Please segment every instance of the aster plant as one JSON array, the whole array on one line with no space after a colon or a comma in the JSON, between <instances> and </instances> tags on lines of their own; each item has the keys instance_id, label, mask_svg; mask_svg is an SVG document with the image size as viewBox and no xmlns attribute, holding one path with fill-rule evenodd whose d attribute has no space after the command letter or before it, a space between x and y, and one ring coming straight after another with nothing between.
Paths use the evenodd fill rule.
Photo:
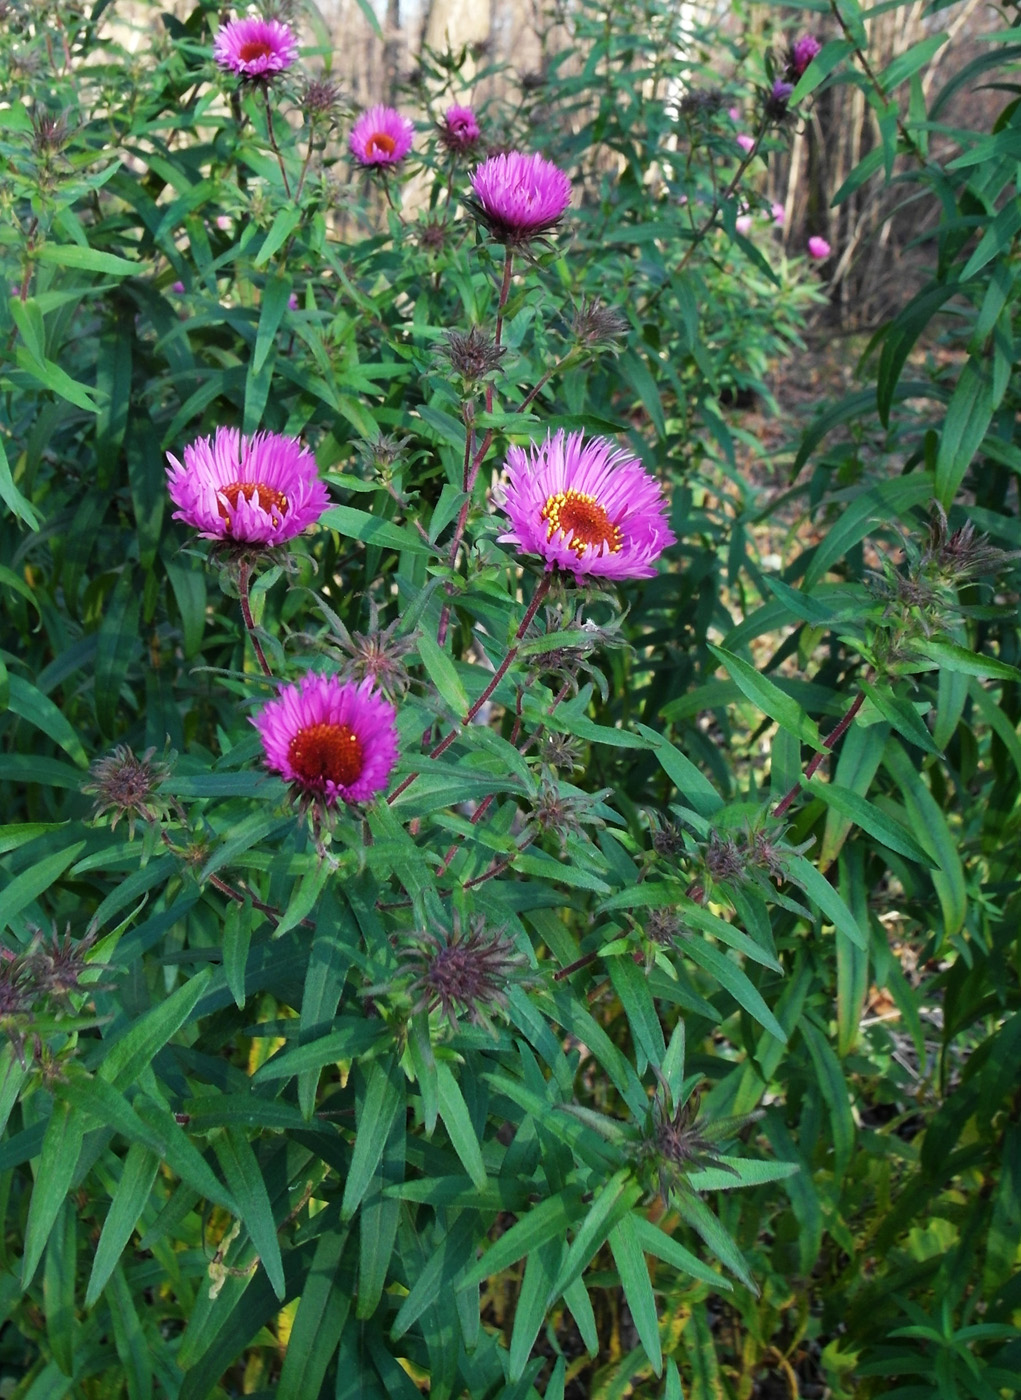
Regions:
<instances>
[{"instance_id":1,"label":"aster plant","mask_svg":"<svg viewBox=\"0 0 1021 1400\"><path fill-rule=\"evenodd\" d=\"M376 105L364 112L356 121L349 135L349 150L361 166L383 170L400 165L411 151L414 137L414 123L394 108L383 105Z\"/></svg>"},{"instance_id":2,"label":"aster plant","mask_svg":"<svg viewBox=\"0 0 1021 1400\"><path fill-rule=\"evenodd\" d=\"M229 21L218 30L212 54L220 67L247 81L267 81L291 67L297 58L297 41L289 25L273 18L249 17Z\"/></svg>"}]
</instances>

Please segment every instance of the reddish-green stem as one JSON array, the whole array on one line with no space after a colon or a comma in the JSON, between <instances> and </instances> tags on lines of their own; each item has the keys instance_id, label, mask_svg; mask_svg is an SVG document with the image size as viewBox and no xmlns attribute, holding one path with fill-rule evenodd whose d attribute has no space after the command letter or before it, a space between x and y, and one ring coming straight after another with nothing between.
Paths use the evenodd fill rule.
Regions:
<instances>
[{"instance_id":1,"label":"reddish-green stem","mask_svg":"<svg viewBox=\"0 0 1021 1400\"><path fill-rule=\"evenodd\" d=\"M250 605L249 587L250 565L248 559L242 559L239 570L238 585L239 596L243 618L259 663L264 675L270 678L273 674L259 640Z\"/></svg>"},{"instance_id":2,"label":"reddish-green stem","mask_svg":"<svg viewBox=\"0 0 1021 1400\"><path fill-rule=\"evenodd\" d=\"M814 755L806 768L803 781L812 777L826 757L850 726L865 700L865 692L859 692L849 709L824 741L824 748ZM802 782L796 782L778 803L773 812L773 817L780 817L784 815L796 799L802 788Z\"/></svg>"},{"instance_id":3,"label":"reddish-green stem","mask_svg":"<svg viewBox=\"0 0 1021 1400\"><path fill-rule=\"evenodd\" d=\"M266 107L267 125L267 133L270 146L276 156L281 173L283 185L288 199L291 199L291 191L282 154L276 141L268 85L264 85L263 92Z\"/></svg>"},{"instance_id":4,"label":"reddish-green stem","mask_svg":"<svg viewBox=\"0 0 1021 1400\"><path fill-rule=\"evenodd\" d=\"M459 726L449 732L430 752L429 758L434 759L440 756L455 740L462 729L471 723L491 697L515 659L524 636L549 590L552 579L550 574L544 573L540 579L530 604L517 630L512 644L500 665L494 673L484 691L469 709ZM388 802L392 804L418 777L418 772L409 775L388 797Z\"/></svg>"}]
</instances>

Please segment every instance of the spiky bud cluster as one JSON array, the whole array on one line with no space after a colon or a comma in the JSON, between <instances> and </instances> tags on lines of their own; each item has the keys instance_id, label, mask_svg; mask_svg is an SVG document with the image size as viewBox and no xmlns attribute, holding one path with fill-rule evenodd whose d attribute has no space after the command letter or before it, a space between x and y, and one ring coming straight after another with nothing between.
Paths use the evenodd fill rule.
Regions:
<instances>
[{"instance_id":1,"label":"spiky bud cluster","mask_svg":"<svg viewBox=\"0 0 1021 1400\"><path fill-rule=\"evenodd\" d=\"M574 338L578 345L590 351L608 349L617 352L622 348L620 343L629 329L628 321L621 312L602 303L597 299L582 299L572 319L571 330Z\"/></svg>"},{"instance_id":2,"label":"spiky bud cluster","mask_svg":"<svg viewBox=\"0 0 1021 1400\"><path fill-rule=\"evenodd\" d=\"M462 379L466 386L477 384L498 369L501 360L505 352L505 347L499 345L478 326L473 326L466 335L454 330L445 332L445 355L454 370Z\"/></svg>"},{"instance_id":3,"label":"spiky bud cluster","mask_svg":"<svg viewBox=\"0 0 1021 1400\"><path fill-rule=\"evenodd\" d=\"M528 960L500 930L490 930L481 916L472 920L468 932L463 932L456 916L453 929L419 934L415 946L402 950L398 956L415 974L407 989L414 998L413 1013L439 1011L455 1033L459 1030L459 1017L492 1030L492 1015L508 1008L507 990L510 984L527 980Z\"/></svg>"},{"instance_id":4,"label":"spiky bud cluster","mask_svg":"<svg viewBox=\"0 0 1021 1400\"><path fill-rule=\"evenodd\" d=\"M153 826L169 818L168 802L159 796L158 788L170 776L173 754L168 755L168 761L154 760L156 749L152 746L138 758L129 746L119 745L108 755L94 762L89 769L89 780L82 784L82 791L94 795L93 816L98 819L108 811L112 813L110 824L113 830L123 816L127 819L130 840L134 838L136 818Z\"/></svg>"}]
</instances>

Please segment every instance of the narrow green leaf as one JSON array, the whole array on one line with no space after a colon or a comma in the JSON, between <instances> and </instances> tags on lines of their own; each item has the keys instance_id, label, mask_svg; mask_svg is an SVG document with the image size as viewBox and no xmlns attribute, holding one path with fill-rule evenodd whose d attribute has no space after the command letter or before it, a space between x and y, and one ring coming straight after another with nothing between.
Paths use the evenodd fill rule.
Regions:
<instances>
[{"instance_id":1,"label":"narrow green leaf","mask_svg":"<svg viewBox=\"0 0 1021 1400\"><path fill-rule=\"evenodd\" d=\"M742 659L723 649L709 644L708 649L727 670L744 695L768 717L802 742L816 749L822 749L823 743L816 724L793 699Z\"/></svg>"},{"instance_id":2,"label":"narrow green leaf","mask_svg":"<svg viewBox=\"0 0 1021 1400\"><path fill-rule=\"evenodd\" d=\"M157 1053L188 1021L211 977L211 969L202 970L133 1024L123 1036L109 1047L97 1071L98 1077L117 1088L125 1088L136 1080L143 1069L149 1065Z\"/></svg>"},{"instance_id":3,"label":"narrow green leaf","mask_svg":"<svg viewBox=\"0 0 1021 1400\"><path fill-rule=\"evenodd\" d=\"M366 1072L366 1085L364 1095L359 1095L356 1104L357 1130L351 1163L345 1185L341 1214L342 1220L349 1221L357 1210L377 1170L395 1118L405 1108L405 1090L393 1059L372 1061Z\"/></svg>"},{"instance_id":4,"label":"narrow green leaf","mask_svg":"<svg viewBox=\"0 0 1021 1400\"><path fill-rule=\"evenodd\" d=\"M144 265L119 256L89 247L70 244L47 243L37 250L36 256L40 262L62 268L76 268L124 277L138 275Z\"/></svg>"},{"instance_id":5,"label":"narrow green leaf","mask_svg":"<svg viewBox=\"0 0 1021 1400\"><path fill-rule=\"evenodd\" d=\"M343 537L404 552L431 555L438 552L409 527L396 525L391 522L352 507L337 505L327 509L322 516L320 523L335 530Z\"/></svg>"},{"instance_id":6,"label":"narrow green leaf","mask_svg":"<svg viewBox=\"0 0 1021 1400\"><path fill-rule=\"evenodd\" d=\"M487 1174L481 1151L465 1099L447 1063L441 1060L436 1066L438 1097L438 1110L455 1151L477 1189L484 1190L487 1183Z\"/></svg>"},{"instance_id":7,"label":"narrow green leaf","mask_svg":"<svg viewBox=\"0 0 1021 1400\"><path fill-rule=\"evenodd\" d=\"M292 284L290 278L283 276L269 277L264 287L255 344L252 356L252 370L256 375L262 371L282 320L287 311ZM287 211L282 210L277 220Z\"/></svg>"},{"instance_id":8,"label":"narrow green leaf","mask_svg":"<svg viewBox=\"0 0 1021 1400\"><path fill-rule=\"evenodd\" d=\"M839 1183L849 1165L854 1147L855 1127L850 1105L847 1086L841 1066L828 1042L817 1028L803 1019L801 1030L816 1071L816 1082L829 1111L832 1135L835 1176Z\"/></svg>"},{"instance_id":9,"label":"narrow green leaf","mask_svg":"<svg viewBox=\"0 0 1021 1400\"><path fill-rule=\"evenodd\" d=\"M153 1379L149 1345L142 1327L131 1291L125 1278L122 1267L118 1264L111 1277L109 1291L110 1312L115 1348L124 1369L127 1383L128 1400L153 1400Z\"/></svg>"},{"instance_id":10,"label":"narrow green leaf","mask_svg":"<svg viewBox=\"0 0 1021 1400\"><path fill-rule=\"evenodd\" d=\"M227 985L239 1010L245 1005L245 979L251 939L253 908L247 899L243 905L233 901L229 904L223 923L222 946L223 970Z\"/></svg>"},{"instance_id":11,"label":"narrow green leaf","mask_svg":"<svg viewBox=\"0 0 1021 1400\"><path fill-rule=\"evenodd\" d=\"M160 1161L158 1155L136 1141L130 1147L124 1161L121 1175L96 1247L85 1299L85 1308L93 1306L105 1287L129 1240L149 1199Z\"/></svg>"},{"instance_id":12,"label":"narrow green leaf","mask_svg":"<svg viewBox=\"0 0 1021 1400\"><path fill-rule=\"evenodd\" d=\"M283 1300L285 1293L284 1273L277 1230L267 1189L257 1160L246 1135L239 1127L228 1125L222 1134L215 1139L214 1146L228 1185L237 1203L240 1216L278 1299Z\"/></svg>"},{"instance_id":13,"label":"narrow green leaf","mask_svg":"<svg viewBox=\"0 0 1021 1400\"><path fill-rule=\"evenodd\" d=\"M528 1257L515 1310L509 1350L509 1378L512 1384L520 1381L524 1373L535 1341L546 1315L546 1300L563 1248L561 1240L551 1240L531 1252Z\"/></svg>"},{"instance_id":14,"label":"narrow green leaf","mask_svg":"<svg viewBox=\"0 0 1021 1400\"><path fill-rule=\"evenodd\" d=\"M15 483L4 446L2 437L0 437L0 498L15 517L19 519L32 530L38 530L40 526L39 518L33 506L19 490Z\"/></svg>"},{"instance_id":15,"label":"narrow green leaf","mask_svg":"<svg viewBox=\"0 0 1021 1400\"><path fill-rule=\"evenodd\" d=\"M80 1154L84 1134L81 1115L65 1102L56 1101L43 1137L36 1179L30 1197L21 1273L22 1287L27 1290L33 1278L62 1204L69 1191Z\"/></svg>"},{"instance_id":16,"label":"narrow green leaf","mask_svg":"<svg viewBox=\"0 0 1021 1400\"><path fill-rule=\"evenodd\" d=\"M709 1284L714 1289L732 1291L731 1283L644 1216L638 1213L632 1217L640 1246L645 1253L663 1261L679 1272Z\"/></svg>"},{"instance_id":17,"label":"narrow green leaf","mask_svg":"<svg viewBox=\"0 0 1021 1400\"><path fill-rule=\"evenodd\" d=\"M579 1279L620 1219L627 1214L642 1195L642 1186L634 1181L631 1168L623 1167L616 1172L597 1193L590 1208L572 1241L545 1299L545 1308L551 1308L556 1301L575 1280Z\"/></svg>"},{"instance_id":18,"label":"narrow green leaf","mask_svg":"<svg viewBox=\"0 0 1021 1400\"><path fill-rule=\"evenodd\" d=\"M833 925L840 935L848 937L855 946L864 950L867 946L867 938L840 895L812 863L798 855L788 855L784 858L786 871L790 880L801 888L808 898Z\"/></svg>"},{"instance_id":19,"label":"narrow green leaf","mask_svg":"<svg viewBox=\"0 0 1021 1400\"><path fill-rule=\"evenodd\" d=\"M985 367L972 358L963 367L949 403L938 450L935 471L935 487L937 498L948 511L956 496L957 491L989 427L996 405L991 378Z\"/></svg>"},{"instance_id":20,"label":"narrow green leaf","mask_svg":"<svg viewBox=\"0 0 1021 1400\"><path fill-rule=\"evenodd\" d=\"M417 638L416 647L428 675L437 692L458 719L466 713L470 707L466 693L451 659L440 647L428 631L423 630Z\"/></svg>"},{"instance_id":21,"label":"narrow green leaf","mask_svg":"<svg viewBox=\"0 0 1021 1400\"><path fill-rule=\"evenodd\" d=\"M87 844L81 841L67 848L48 855L22 872L8 883L0 894L0 932L4 929L15 917L42 893L52 887Z\"/></svg>"},{"instance_id":22,"label":"narrow green leaf","mask_svg":"<svg viewBox=\"0 0 1021 1400\"><path fill-rule=\"evenodd\" d=\"M734 961L716 947L697 938L689 938L684 941L683 948L685 955L711 973L719 983L760 1025L781 1042L786 1043L787 1037L782 1027L748 977Z\"/></svg>"},{"instance_id":23,"label":"narrow green leaf","mask_svg":"<svg viewBox=\"0 0 1021 1400\"><path fill-rule=\"evenodd\" d=\"M320 1236L308 1275L305 1280L288 1342L283 1366L275 1392L277 1400L309 1400L319 1394L326 1371L334 1356L350 1310L353 1290L350 1279L343 1281L337 1277L349 1237L347 1229L332 1229Z\"/></svg>"},{"instance_id":24,"label":"narrow green leaf","mask_svg":"<svg viewBox=\"0 0 1021 1400\"><path fill-rule=\"evenodd\" d=\"M828 806L888 848L929 867L931 861L925 851L906 828L887 815L855 791L838 783L812 779L802 784L806 791L819 798ZM873 771L878 768L881 750L875 756ZM829 864L836 854L827 852Z\"/></svg>"},{"instance_id":25,"label":"narrow green leaf","mask_svg":"<svg viewBox=\"0 0 1021 1400\"><path fill-rule=\"evenodd\" d=\"M279 210L264 238L261 246L254 260L254 267L265 266L299 224L303 216L301 211L296 205L288 205ZM285 308L290 291L289 286L283 302Z\"/></svg>"},{"instance_id":26,"label":"narrow green leaf","mask_svg":"<svg viewBox=\"0 0 1021 1400\"><path fill-rule=\"evenodd\" d=\"M580 1188L568 1187L559 1193L536 1204L494 1243L458 1283L458 1288L467 1288L499 1273L548 1241L564 1237L584 1213Z\"/></svg>"},{"instance_id":27,"label":"narrow green leaf","mask_svg":"<svg viewBox=\"0 0 1021 1400\"><path fill-rule=\"evenodd\" d=\"M655 1300L634 1218L628 1214L619 1222L609 1236L610 1247L629 1309L644 1350L657 1375L661 1374L663 1363Z\"/></svg>"},{"instance_id":28,"label":"narrow green leaf","mask_svg":"<svg viewBox=\"0 0 1021 1400\"><path fill-rule=\"evenodd\" d=\"M912 645L914 650L951 672L978 677L987 677L1016 681L1021 680L1021 670L996 658L977 654L949 641L933 639L915 639Z\"/></svg>"},{"instance_id":29,"label":"narrow green leaf","mask_svg":"<svg viewBox=\"0 0 1021 1400\"><path fill-rule=\"evenodd\" d=\"M620 956L606 959L611 981L627 1017L639 1054L639 1073L643 1071L642 1058L657 1068L662 1062L666 1049L663 1033L647 978L641 968L636 965L629 950Z\"/></svg>"}]
</instances>

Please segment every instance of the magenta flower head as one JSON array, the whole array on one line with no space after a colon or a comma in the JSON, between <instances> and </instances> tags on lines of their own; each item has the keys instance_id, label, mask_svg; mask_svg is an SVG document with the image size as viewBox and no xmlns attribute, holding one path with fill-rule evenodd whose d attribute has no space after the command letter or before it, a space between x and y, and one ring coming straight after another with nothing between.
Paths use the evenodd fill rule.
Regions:
<instances>
[{"instance_id":1,"label":"magenta flower head","mask_svg":"<svg viewBox=\"0 0 1021 1400\"><path fill-rule=\"evenodd\" d=\"M755 146L755 139L750 134L744 133L739 133L736 138L737 143L746 154L750 154L753 150Z\"/></svg>"},{"instance_id":2,"label":"magenta flower head","mask_svg":"<svg viewBox=\"0 0 1021 1400\"><path fill-rule=\"evenodd\" d=\"M782 228L785 222L785 207L782 203L776 202L771 203L771 217L775 227Z\"/></svg>"},{"instance_id":3,"label":"magenta flower head","mask_svg":"<svg viewBox=\"0 0 1021 1400\"><path fill-rule=\"evenodd\" d=\"M599 576L615 579L650 577L656 574L655 561L676 539L665 520L667 504L659 484L630 453L599 437L585 441L581 432L569 435L562 430L527 448L512 446L508 451L505 482L505 508L512 529L498 538L545 560L547 570L558 568L580 577Z\"/></svg>"},{"instance_id":4,"label":"magenta flower head","mask_svg":"<svg viewBox=\"0 0 1021 1400\"><path fill-rule=\"evenodd\" d=\"M452 151L464 151L472 149L480 139L481 133L475 113L470 107L455 105L448 109L440 126L440 139Z\"/></svg>"},{"instance_id":5,"label":"magenta flower head","mask_svg":"<svg viewBox=\"0 0 1021 1400\"><path fill-rule=\"evenodd\" d=\"M291 66L297 57L297 43L293 32L287 24L275 19L252 17L230 21L218 30L214 47L214 58L221 67L237 74L243 79L268 79Z\"/></svg>"},{"instance_id":6,"label":"magenta flower head","mask_svg":"<svg viewBox=\"0 0 1021 1400\"><path fill-rule=\"evenodd\" d=\"M289 541L318 520L329 503L327 489L318 476L314 458L298 439L266 432L243 437L236 428L218 428L213 439L201 438L184 449L184 464L168 452L168 491L178 508L173 515L198 530L203 538L250 545L274 545Z\"/></svg>"},{"instance_id":7,"label":"magenta flower head","mask_svg":"<svg viewBox=\"0 0 1021 1400\"><path fill-rule=\"evenodd\" d=\"M822 45L813 35L803 35L796 40L791 49L789 67L795 78L799 80L811 62L820 52Z\"/></svg>"},{"instance_id":8,"label":"magenta flower head","mask_svg":"<svg viewBox=\"0 0 1021 1400\"><path fill-rule=\"evenodd\" d=\"M526 155L518 151L494 156L481 163L469 177L474 197L467 201L472 211L497 241L512 245L549 233L558 225L570 203L571 188L569 177L554 164L538 154Z\"/></svg>"},{"instance_id":9,"label":"magenta flower head","mask_svg":"<svg viewBox=\"0 0 1021 1400\"><path fill-rule=\"evenodd\" d=\"M820 236L814 236L809 238L807 246L809 255L812 259L819 261L827 259L831 253L831 248L828 242Z\"/></svg>"},{"instance_id":10,"label":"magenta flower head","mask_svg":"<svg viewBox=\"0 0 1021 1400\"><path fill-rule=\"evenodd\" d=\"M290 782L305 800L319 799L326 807L336 806L338 800L348 803L364 802L386 789L398 756L395 707L373 691L371 679L346 683L337 676L308 673L298 684L288 685L251 720L260 734L267 766Z\"/></svg>"},{"instance_id":11,"label":"magenta flower head","mask_svg":"<svg viewBox=\"0 0 1021 1400\"><path fill-rule=\"evenodd\" d=\"M386 167L396 165L405 158L411 149L414 135L414 124L394 108L376 104L358 118L350 134L349 143L351 151L360 164L366 167Z\"/></svg>"}]
</instances>

